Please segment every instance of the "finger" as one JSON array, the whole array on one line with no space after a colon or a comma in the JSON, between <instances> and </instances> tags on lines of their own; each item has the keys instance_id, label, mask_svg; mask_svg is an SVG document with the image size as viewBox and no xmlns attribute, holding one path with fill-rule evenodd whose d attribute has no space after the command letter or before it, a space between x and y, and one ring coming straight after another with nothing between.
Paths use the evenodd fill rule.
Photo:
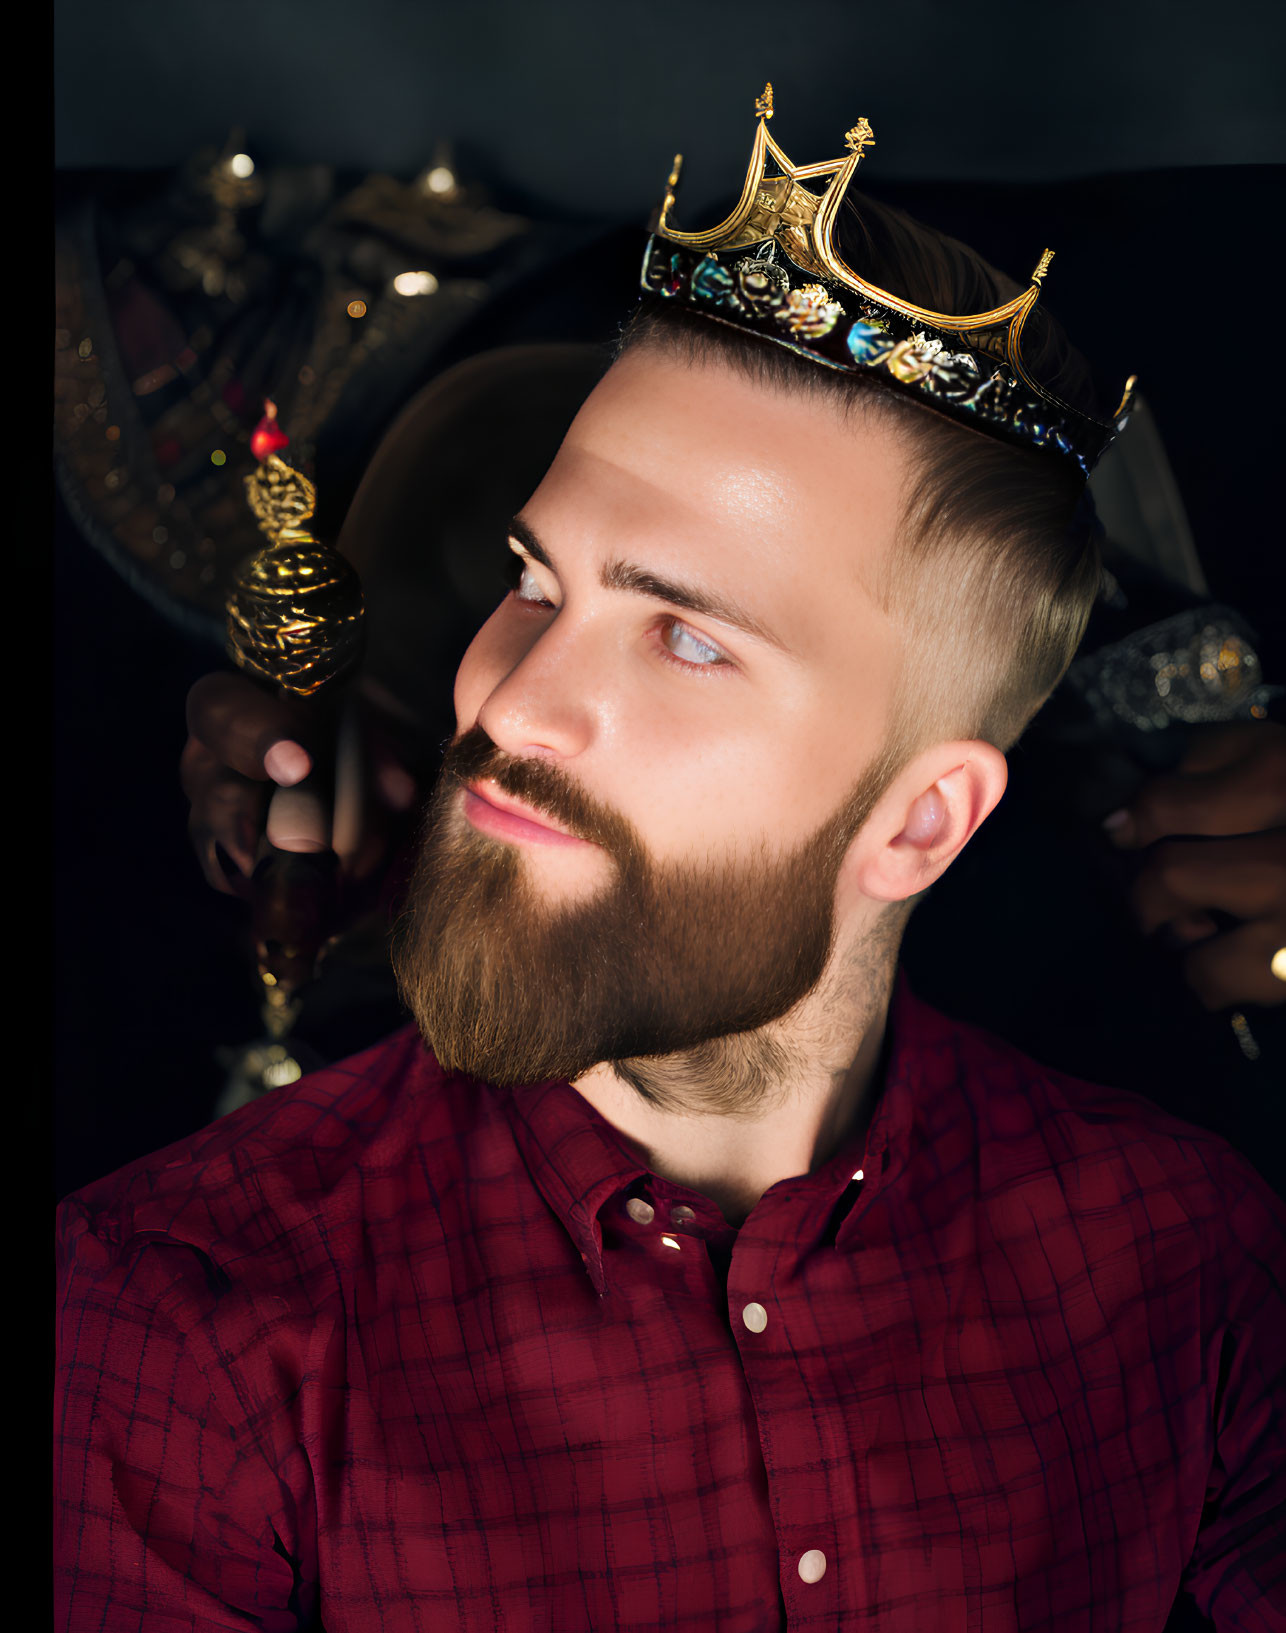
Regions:
<instances>
[{"instance_id":1,"label":"finger","mask_svg":"<svg viewBox=\"0 0 1286 1633\"><path fill-rule=\"evenodd\" d=\"M1286 1000L1286 984L1272 973L1273 953L1286 942L1286 919L1242 925L1195 945L1182 956L1183 976L1206 1009L1213 1011L1242 1004L1279 1005Z\"/></svg>"},{"instance_id":2,"label":"finger","mask_svg":"<svg viewBox=\"0 0 1286 1633\"><path fill-rule=\"evenodd\" d=\"M391 810L399 814L409 811L416 801L419 790L415 778L404 766L390 759L377 760L374 769L374 784L379 797Z\"/></svg>"},{"instance_id":3,"label":"finger","mask_svg":"<svg viewBox=\"0 0 1286 1633\"><path fill-rule=\"evenodd\" d=\"M260 780L274 778L284 785L301 780L312 768L312 759L300 741L307 728L308 717L294 701L272 695L242 675L217 673L201 677L188 692L186 711L188 732L222 764L249 778ZM273 765L266 763L274 748Z\"/></svg>"},{"instance_id":4,"label":"finger","mask_svg":"<svg viewBox=\"0 0 1286 1633\"><path fill-rule=\"evenodd\" d=\"M1198 725L1191 728L1186 747L1177 768L1182 773L1197 773L1213 771L1233 764L1244 758L1268 736L1278 732L1286 732L1286 728L1274 722L1237 721Z\"/></svg>"},{"instance_id":5,"label":"finger","mask_svg":"<svg viewBox=\"0 0 1286 1633\"><path fill-rule=\"evenodd\" d=\"M1217 933L1219 926L1209 914L1199 912L1182 915L1167 921L1164 927L1173 945L1178 946L1185 946L1206 938Z\"/></svg>"},{"instance_id":6,"label":"finger","mask_svg":"<svg viewBox=\"0 0 1286 1633\"><path fill-rule=\"evenodd\" d=\"M190 803L203 796L206 787L221 768L220 761L198 740L190 736L186 741L180 756L179 775L181 786Z\"/></svg>"},{"instance_id":7,"label":"finger","mask_svg":"<svg viewBox=\"0 0 1286 1633\"><path fill-rule=\"evenodd\" d=\"M410 809L420 791L412 768L423 755L427 733L418 723L391 716L386 709L359 694L361 728L372 795L382 804L399 813Z\"/></svg>"},{"instance_id":8,"label":"finger","mask_svg":"<svg viewBox=\"0 0 1286 1633\"><path fill-rule=\"evenodd\" d=\"M1234 763L1207 772L1178 772L1149 779L1123 813L1115 813L1104 822L1113 843L1123 848L1141 848L1170 835L1188 834L1217 836L1248 835L1286 824L1286 733L1261 736L1256 747Z\"/></svg>"},{"instance_id":9,"label":"finger","mask_svg":"<svg viewBox=\"0 0 1286 1633\"><path fill-rule=\"evenodd\" d=\"M1286 910L1286 829L1268 833L1205 841L1165 840L1153 848L1130 889L1130 906L1144 935L1189 914L1217 910L1245 919L1266 919Z\"/></svg>"},{"instance_id":10,"label":"finger","mask_svg":"<svg viewBox=\"0 0 1286 1633\"><path fill-rule=\"evenodd\" d=\"M420 790L419 770L443 734L434 724L428 723L375 682L364 676L353 690L360 714L363 740L367 747L369 765L376 768L386 762L399 765L416 780L416 793Z\"/></svg>"},{"instance_id":11,"label":"finger","mask_svg":"<svg viewBox=\"0 0 1286 1633\"><path fill-rule=\"evenodd\" d=\"M410 767L409 745L417 741L421 749L423 734L398 721L392 730L386 712L359 698L360 755L356 754L341 728L338 744L333 842L347 876L356 884L368 881L382 868L420 798L422 785Z\"/></svg>"},{"instance_id":12,"label":"finger","mask_svg":"<svg viewBox=\"0 0 1286 1633\"><path fill-rule=\"evenodd\" d=\"M208 838L222 846L242 871L248 875L253 870L255 845L262 825L265 785L243 777L218 763L210 753L194 739L189 739L180 758L180 782L191 807L190 827L194 834L194 845L203 846Z\"/></svg>"},{"instance_id":13,"label":"finger","mask_svg":"<svg viewBox=\"0 0 1286 1633\"><path fill-rule=\"evenodd\" d=\"M266 835L270 844L278 849L299 852L318 852L331 848L331 814L329 801L311 779L301 784L276 790L269 805L266 826Z\"/></svg>"},{"instance_id":14,"label":"finger","mask_svg":"<svg viewBox=\"0 0 1286 1633\"><path fill-rule=\"evenodd\" d=\"M200 870L208 885L226 895L249 899L251 887L249 875L208 830L193 822L189 827L189 835Z\"/></svg>"}]
</instances>

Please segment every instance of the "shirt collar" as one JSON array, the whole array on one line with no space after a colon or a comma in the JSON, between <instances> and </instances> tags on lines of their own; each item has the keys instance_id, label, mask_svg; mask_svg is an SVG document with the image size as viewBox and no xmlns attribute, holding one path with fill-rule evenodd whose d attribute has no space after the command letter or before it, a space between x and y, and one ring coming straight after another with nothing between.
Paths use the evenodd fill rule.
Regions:
<instances>
[{"instance_id":1,"label":"shirt collar","mask_svg":"<svg viewBox=\"0 0 1286 1633\"><path fill-rule=\"evenodd\" d=\"M575 1243L598 1294L606 1292L600 1213L604 1208L642 1181L668 1196L683 1190L652 1172L621 1135L568 1081L554 1081L507 1091L516 1141L532 1179ZM825 1164L811 1173L777 1183L767 1195L803 1210L817 1223L819 1236L838 1208L842 1210L833 1244L839 1251L851 1251L858 1243L855 1221L900 1179L912 1153L926 1029L939 1019L912 994L904 972L898 968L886 1022L883 1079L873 1111ZM757 1208L741 1230L755 1230ZM803 1226L797 1239L813 1239L815 1233Z\"/></svg>"},{"instance_id":2,"label":"shirt collar","mask_svg":"<svg viewBox=\"0 0 1286 1633\"><path fill-rule=\"evenodd\" d=\"M600 1296L605 1292L600 1211L614 1198L650 1172L603 1116L567 1081L556 1081L510 1091L515 1135L522 1156L538 1189L567 1229Z\"/></svg>"}]
</instances>

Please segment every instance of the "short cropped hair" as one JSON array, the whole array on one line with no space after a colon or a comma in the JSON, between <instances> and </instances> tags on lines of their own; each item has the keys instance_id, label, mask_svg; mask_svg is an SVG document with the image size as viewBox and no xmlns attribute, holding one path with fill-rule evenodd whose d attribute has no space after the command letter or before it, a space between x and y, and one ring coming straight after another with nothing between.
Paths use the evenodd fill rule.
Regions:
<instances>
[{"instance_id":1,"label":"short cropped hair","mask_svg":"<svg viewBox=\"0 0 1286 1633\"><path fill-rule=\"evenodd\" d=\"M1080 507L1085 480L1069 460L1047 451L1024 449L948 419L873 374L835 371L662 297L650 294L623 324L615 355L643 346L668 350L694 364L718 357L765 386L825 395L849 411L878 413L895 424L913 454L898 543L872 593L912 632L889 731L904 759L932 741L979 738L1007 751L1058 684L1082 639L1101 580L1099 544ZM993 309L1022 290L968 247L884 204L850 194L841 211L835 237L842 256L869 281L928 309L963 314ZM1080 410L1102 416L1089 365L1068 343L1059 325L1038 304L1023 330L1023 364L1037 381Z\"/></svg>"}]
</instances>

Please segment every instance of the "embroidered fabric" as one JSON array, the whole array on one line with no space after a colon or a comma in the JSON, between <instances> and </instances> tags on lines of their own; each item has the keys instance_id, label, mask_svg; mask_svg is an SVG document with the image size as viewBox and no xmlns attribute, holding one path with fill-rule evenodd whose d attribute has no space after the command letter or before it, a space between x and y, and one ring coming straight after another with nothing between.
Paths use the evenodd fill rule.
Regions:
<instances>
[{"instance_id":1,"label":"embroidered fabric","mask_svg":"<svg viewBox=\"0 0 1286 1633\"><path fill-rule=\"evenodd\" d=\"M1185 725L1263 718L1271 701L1286 694L1286 687L1265 684L1252 630L1232 608L1216 603L1186 609L1074 660L1065 680L1106 730L1119 721L1148 734L1178 722Z\"/></svg>"}]
</instances>

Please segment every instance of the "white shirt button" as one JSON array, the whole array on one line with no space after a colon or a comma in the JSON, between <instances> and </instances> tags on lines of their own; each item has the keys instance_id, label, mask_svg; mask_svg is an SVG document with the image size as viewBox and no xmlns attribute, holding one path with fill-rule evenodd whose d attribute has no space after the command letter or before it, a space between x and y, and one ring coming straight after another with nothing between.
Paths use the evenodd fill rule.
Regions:
<instances>
[{"instance_id":1,"label":"white shirt button","mask_svg":"<svg viewBox=\"0 0 1286 1633\"><path fill-rule=\"evenodd\" d=\"M643 1225L649 1224L654 1220L655 1210L651 1204L639 1198L631 1198L626 1203L626 1212L636 1222Z\"/></svg>"},{"instance_id":2,"label":"white shirt button","mask_svg":"<svg viewBox=\"0 0 1286 1633\"><path fill-rule=\"evenodd\" d=\"M825 1573L827 1566L825 1555L819 1550L809 1550L803 1554L798 1565L798 1573L803 1581L810 1584L818 1582Z\"/></svg>"},{"instance_id":3,"label":"white shirt button","mask_svg":"<svg viewBox=\"0 0 1286 1633\"><path fill-rule=\"evenodd\" d=\"M671 1210L671 1220L675 1225L692 1220L695 1216L694 1210L686 1205L675 1205Z\"/></svg>"},{"instance_id":4,"label":"white shirt button","mask_svg":"<svg viewBox=\"0 0 1286 1633\"><path fill-rule=\"evenodd\" d=\"M742 1313L743 1322L748 1329L755 1333L760 1333L765 1330L767 1323L767 1313L764 1307L756 1302L751 1302L744 1307Z\"/></svg>"}]
</instances>

